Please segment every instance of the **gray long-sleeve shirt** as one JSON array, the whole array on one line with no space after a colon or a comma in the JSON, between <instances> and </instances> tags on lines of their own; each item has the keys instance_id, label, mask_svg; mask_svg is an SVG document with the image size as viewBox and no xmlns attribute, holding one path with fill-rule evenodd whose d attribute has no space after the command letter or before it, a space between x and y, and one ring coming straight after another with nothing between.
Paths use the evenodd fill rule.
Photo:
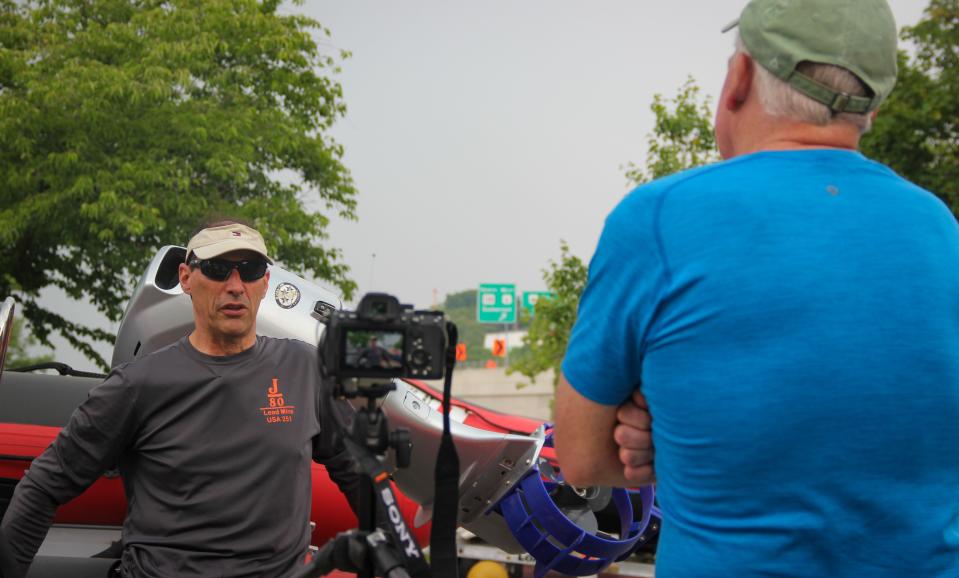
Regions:
<instances>
[{"instance_id":1,"label":"gray long-sleeve shirt","mask_svg":"<svg viewBox=\"0 0 959 578\"><path fill-rule=\"evenodd\" d=\"M283 576L301 563L308 547L311 494L310 458L325 464L332 478L353 504L359 479L332 423L331 411L348 413L349 407L334 401L318 376L316 349L300 341L259 337L254 347L233 356L215 357L199 353L185 338L144 358L116 368L102 384L94 388L52 444L34 462L19 485L0 525L25 572L48 530L57 506L80 494L107 469L119 464L127 497L128 514L123 526L122 572L126 576Z\"/></svg>"}]
</instances>

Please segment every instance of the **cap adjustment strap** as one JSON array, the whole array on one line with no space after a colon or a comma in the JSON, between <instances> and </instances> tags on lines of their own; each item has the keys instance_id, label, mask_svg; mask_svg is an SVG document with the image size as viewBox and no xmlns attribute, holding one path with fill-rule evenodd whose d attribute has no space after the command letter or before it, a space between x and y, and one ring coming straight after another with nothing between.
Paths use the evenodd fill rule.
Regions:
<instances>
[{"instance_id":1,"label":"cap adjustment strap","mask_svg":"<svg viewBox=\"0 0 959 578\"><path fill-rule=\"evenodd\" d=\"M792 86L804 94L825 105L836 114L843 113L864 114L875 108L880 99L853 95L836 91L812 79L796 70L794 70L786 80Z\"/></svg>"}]
</instances>

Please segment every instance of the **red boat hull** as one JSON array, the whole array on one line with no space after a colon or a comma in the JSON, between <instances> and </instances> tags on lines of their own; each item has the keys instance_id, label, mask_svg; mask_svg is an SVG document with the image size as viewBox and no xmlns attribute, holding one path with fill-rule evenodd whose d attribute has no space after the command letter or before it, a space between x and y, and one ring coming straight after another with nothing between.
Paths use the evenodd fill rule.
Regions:
<instances>
[{"instance_id":1,"label":"red boat hull","mask_svg":"<svg viewBox=\"0 0 959 578\"><path fill-rule=\"evenodd\" d=\"M41 425L19 422L42 421L30 418L30 408L21 404L16 418L0 417L0 478L10 486L21 479L30 462L46 448L60 431L60 425ZM121 526L126 513L126 501L120 477L103 476L82 494L59 509L54 523L105 526ZM311 518L316 524L311 543L321 545L338 533L357 527L357 520L346 500L329 477L324 466L313 463L312 468L312 507ZM452 405L467 412L463 423L477 428L506 433L529 434L542 424L538 420L504 414L454 399ZM24 381L28 383L13 383L23 393L33 386L37 395L50 394L65 395L63 388L58 392L41 391L49 383L58 378L46 376L19 376L7 372L3 374L4 387L0 394L10 392L11 382ZM404 496L394 486L401 511L411 527L418 505ZM86 391L97 381L73 379L68 394L76 398L76 404L86 397ZM412 531L422 546L428 545L430 525L426 524ZM442 395L423 383L411 381L411 385L438 399ZM62 411L54 421L65 422Z\"/></svg>"}]
</instances>

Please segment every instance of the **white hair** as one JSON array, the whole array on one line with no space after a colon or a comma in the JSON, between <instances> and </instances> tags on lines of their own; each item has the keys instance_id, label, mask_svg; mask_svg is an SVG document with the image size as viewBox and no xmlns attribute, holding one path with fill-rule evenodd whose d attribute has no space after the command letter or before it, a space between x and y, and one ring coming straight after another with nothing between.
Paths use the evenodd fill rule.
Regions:
<instances>
[{"instance_id":1,"label":"white hair","mask_svg":"<svg viewBox=\"0 0 959 578\"><path fill-rule=\"evenodd\" d=\"M760 101L766 113L770 115L821 126L825 126L837 122L844 122L854 125L861 135L869 131L872 124L872 113L835 113L827 106L802 93L757 63L754 76L759 94ZM803 62L796 67L803 74L821 84L839 92L857 96L869 96L869 91L862 81L853 73L839 66L819 63ZM736 36L736 52L750 56L740 36Z\"/></svg>"}]
</instances>

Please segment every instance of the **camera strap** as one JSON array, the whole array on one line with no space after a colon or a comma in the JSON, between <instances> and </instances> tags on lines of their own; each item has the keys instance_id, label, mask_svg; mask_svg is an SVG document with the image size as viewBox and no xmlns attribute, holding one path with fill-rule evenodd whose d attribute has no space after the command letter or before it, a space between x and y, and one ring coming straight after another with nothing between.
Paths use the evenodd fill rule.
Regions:
<instances>
[{"instance_id":1,"label":"camera strap","mask_svg":"<svg viewBox=\"0 0 959 578\"><path fill-rule=\"evenodd\" d=\"M460 470L458 456L451 433L450 422L451 393L453 369L456 361L455 354L458 336L456 325L447 321L448 344L442 406L443 412L443 431L438 451L435 472L435 485L430 545L431 555L431 567L434 578L457 578L458 572L457 550L455 538L456 534L458 506L458 490Z\"/></svg>"}]
</instances>

